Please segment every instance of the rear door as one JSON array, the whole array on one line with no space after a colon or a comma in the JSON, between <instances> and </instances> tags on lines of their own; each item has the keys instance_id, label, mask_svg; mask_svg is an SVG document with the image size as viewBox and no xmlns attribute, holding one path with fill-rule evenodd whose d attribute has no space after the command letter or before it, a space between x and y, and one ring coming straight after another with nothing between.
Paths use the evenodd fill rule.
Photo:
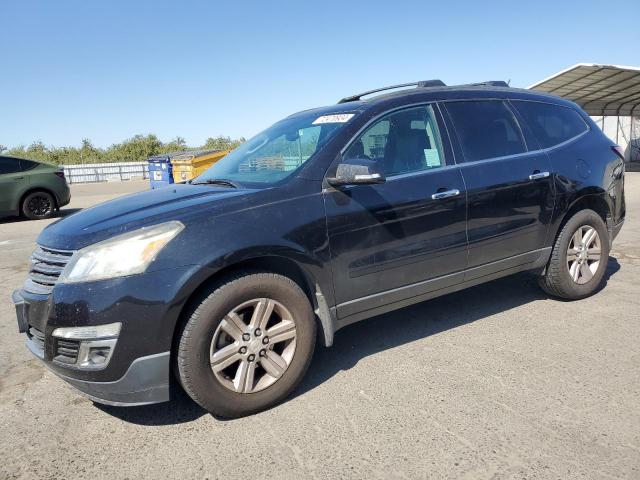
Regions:
<instances>
[{"instance_id":1,"label":"rear door","mask_svg":"<svg viewBox=\"0 0 640 480\"><path fill-rule=\"evenodd\" d=\"M8 213L16 210L19 206L19 197L25 189L25 184L29 180L25 176L21 169L19 160L11 157L0 157L0 212Z\"/></svg>"},{"instance_id":2,"label":"rear door","mask_svg":"<svg viewBox=\"0 0 640 480\"><path fill-rule=\"evenodd\" d=\"M545 245L554 205L554 188L550 162L547 155L535 145L527 145L522 129L508 103L501 100L466 100L444 102L449 121L457 139L460 152L462 174L467 188L468 207L467 220L469 247L469 270L465 276L465 281L498 271L533 262L539 258Z\"/></svg>"},{"instance_id":3,"label":"rear door","mask_svg":"<svg viewBox=\"0 0 640 480\"><path fill-rule=\"evenodd\" d=\"M374 185L354 185L338 189L327 186L324 193L338 317L344 319L359 312L406 300L462 281L466 264L466 202L463 179L459 168L455 165L439 112L429 104L392 111L375 121L358 136L342 154L343 160L354 159L376 162L387 178L386 183Z\"/></svg>"}]
</instances>

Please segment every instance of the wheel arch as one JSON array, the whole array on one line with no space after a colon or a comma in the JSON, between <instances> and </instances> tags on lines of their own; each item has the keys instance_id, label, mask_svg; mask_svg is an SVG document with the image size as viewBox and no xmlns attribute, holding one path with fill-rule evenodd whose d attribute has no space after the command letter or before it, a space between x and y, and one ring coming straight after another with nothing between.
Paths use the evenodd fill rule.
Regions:
<instances>
[{"instance_id":1,"label":"wheel arch","mask_svg":"<svg viewBox=\"0 0 640 480\"><path fill-rule=\"evenodd\" d=\"M565 224L579 211L587 209L593 210L601 217L610 233L612 230L612 209L605 197L605 192L601 191L597 192L589 191L577 196L569 206L559 222L552 238L553 245Z\"/></svg>"},{"instance_id":2,"label":"wheel arch","mask_svg":"<svg viewBox=\"0 0 640 480\"><path fill-rule=\"evenodd\" d=\"M243 271L261 271L279 274L291 279L301 288L307 297L314 311L317 327L322 334L318 338L322 345L327 347L332 345L334 333L336 328L334 315L328 305L323 289L313 275L297 261L288 256L275 254L271 255L258 255L227 262L223 267L213 270L209 270L207 274L203 274L196 282L190 293L181 307L172 335L174 346L189 313L202 298L204 294L227 279Z\"/></svg>"}]
</instances>

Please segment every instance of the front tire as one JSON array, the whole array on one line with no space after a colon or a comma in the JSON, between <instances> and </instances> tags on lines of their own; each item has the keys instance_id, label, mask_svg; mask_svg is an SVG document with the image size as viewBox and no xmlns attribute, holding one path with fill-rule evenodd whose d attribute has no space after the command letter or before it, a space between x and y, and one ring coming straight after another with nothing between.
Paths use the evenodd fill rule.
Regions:
<instances>
[{"instance_id":1,"label":"front tire","mask_svg":"<svg viewBox=\"0 0 640 480\"><path fill-rule=\"evenodd\" d=\"M278 274L244 272L207 292L190 313L179 340L177 351L177 366L180 383L191 398L206 410L220 417L233 418L253 414L277 404L290 394L303 377L310 363L315 345L316 327L313 311L307 297L298 285L290 279Z\"/></svg>"},{"instance_id":2,"label":"front tire","mask_svg":"<svg viewBox=\"0 0 640 480\"><path fill-rule=\"evenodd\" d=\"M561 231L557 238L545 273L540 280L540 285L545 292L553 296L569 300L581 299L591 295L599 289L607 266L610 249L610 240L609 233L603 220L595 211L586 209L578 212L570 218Z\"/></svg>"}]
</instances>

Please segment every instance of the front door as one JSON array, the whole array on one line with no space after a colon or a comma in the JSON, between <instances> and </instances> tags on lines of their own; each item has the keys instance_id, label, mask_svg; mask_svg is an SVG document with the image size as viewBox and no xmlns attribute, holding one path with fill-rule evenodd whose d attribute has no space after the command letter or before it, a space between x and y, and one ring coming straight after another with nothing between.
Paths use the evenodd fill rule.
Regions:
<instances>
[{"instance_id":1,"label":"front door","mask_svg":"<svg viewBox=\"0 0 640 480\"><path fill-rule=\"evenodd\" d=\"M19 160L14 158L6 157L0 157L0 212L9 213L15 208L19 201L17 198L24 189L24 182L28 181L21 169Z\"/></svg>"},{"instance_id":2,"label":"front door","mask_svg":"<svg viewBox=\"0 0 640 480\"><path fill-rule=\"evenodd\" d=\"M460 170L453 162L448 138L443 138L440 115L430 104L395 111L378 119L350 144L342 156L342 161L359 159L376 163L386 177L386 183L374 185L355 185L337 189L329 186L324 193L338 317L343 320L351 315L418 296L462 281L467 256L465 187Z\"/></svg>"},{"instance_id":3,"label":"front door","mask_svg":"<svg viewBox=\"0 0 640 480\"><path fill-rule=\"evenodd\" d=\"M468 280L535 261L540 255L545 244L554 205L553 177L549 157L535 145L527 145L521 127L506 102L498 100L480 100L476 101L453 101L444 103L458 140L462 155L461 171L467 188L468 208L467 222L469 246Z\"/></svg>"}]
</instances>

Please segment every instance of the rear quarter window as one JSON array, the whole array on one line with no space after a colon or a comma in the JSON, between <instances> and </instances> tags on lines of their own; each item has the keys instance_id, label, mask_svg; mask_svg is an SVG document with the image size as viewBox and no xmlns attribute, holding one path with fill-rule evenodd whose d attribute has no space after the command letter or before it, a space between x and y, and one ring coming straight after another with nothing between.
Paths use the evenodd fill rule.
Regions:
<instances>
[{"instance_id":1,"label":"rear quarter window","mask_svg":"<svg viewBox=\"0 0 640 480\"><path fill-rule=\"evenodd\" d=\"M576 137L585 132L589 129L588 125L577 111L572 108L558 105L532 101L526 101L512 100L511 102L523 118L539 142L542 148L549 148Z\"/></svg>"},{"instance_id":2,"label":"rear quarter window","mask_svg":"<svg viewBox=\"0 0 640 480\"><path fill-rule=\"evenodd\" d=\"M39 164L40 163L28 160L20 159L20 163L22 171L26 171L31 170L38 166Z\"/></svg>"}]
</instances>

